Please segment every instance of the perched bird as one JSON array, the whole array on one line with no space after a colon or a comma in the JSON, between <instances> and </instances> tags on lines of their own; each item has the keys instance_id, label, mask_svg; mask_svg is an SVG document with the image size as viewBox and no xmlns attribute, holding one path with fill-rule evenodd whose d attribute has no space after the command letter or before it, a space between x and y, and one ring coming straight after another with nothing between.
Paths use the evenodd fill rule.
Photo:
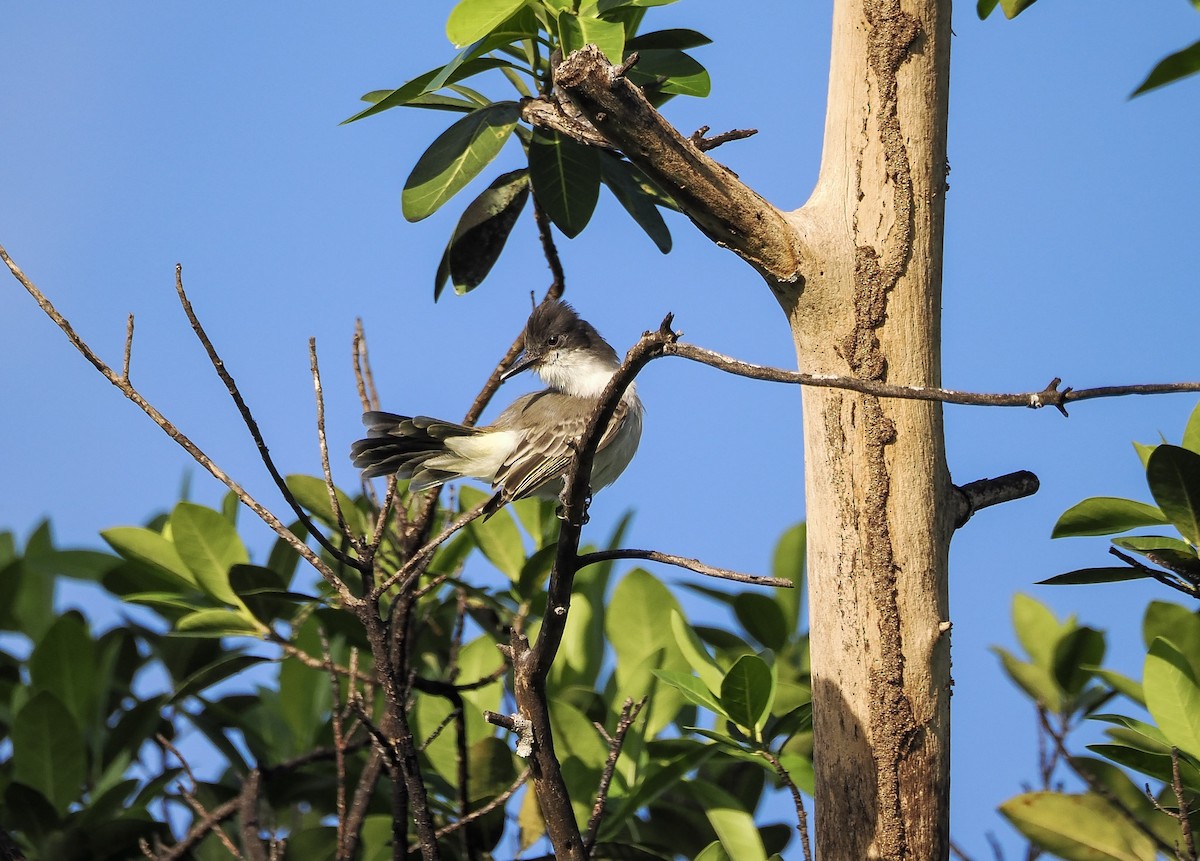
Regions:
<instances>
[{"instance_id":1,"label":"perched bird","mask_svg":"<svg viewBox=\"0 0 1200 861\"><path fill-rule=\"evenodd\" d=\"M556 499L562 492L566 473L593 409L620 362L616 351L569 304L545 301L533 310L524 330L524 353L502 379L507 379L527 369L534 369L548 388L519 397L488 426L472 427L422 416L411 417L369 410L362 416L369 435L351 445L352 462L366 478L393 475L409 480L412 491L430 488L463 476L488 482L501 493L496 506L530 495ZM638 446L642 429L643 406L632 383L624 394L598 445L589 486L594 491L611 484L628 466Z\"/></svg>"}]
</instances>

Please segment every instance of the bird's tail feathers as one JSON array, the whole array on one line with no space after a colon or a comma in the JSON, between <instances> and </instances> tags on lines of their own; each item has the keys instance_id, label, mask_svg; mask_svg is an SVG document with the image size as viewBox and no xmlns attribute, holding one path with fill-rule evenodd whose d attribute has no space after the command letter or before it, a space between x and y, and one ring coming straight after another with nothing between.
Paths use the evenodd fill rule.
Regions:
<instances>
[{"instance_id":1,"label":"bird's tail feathers","mask_svg":"<svg viewBox=\"0 0 1200 861\"><path fill-rule=\"evenodd\" d=\"M436 486L459 476L460 472L444 468L451 465L446 462L431 464L431 460L449 454L445 440L478 434L478 429L424 416L412 417L378 411L370 411L363 414L363 422L367 429L367 437L351 444L351 455L354 466L361 469L364 478L394 475L410 481L411 490L420 490Z\"/></svg>"}]
</instances>

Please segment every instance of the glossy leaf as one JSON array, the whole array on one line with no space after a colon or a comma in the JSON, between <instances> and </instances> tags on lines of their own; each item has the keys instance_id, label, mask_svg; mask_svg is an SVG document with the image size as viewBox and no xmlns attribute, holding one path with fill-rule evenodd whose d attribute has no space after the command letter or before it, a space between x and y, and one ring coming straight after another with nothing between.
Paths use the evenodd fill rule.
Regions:
<instances>
[{"instance_id":1,"label":"glossy leaf","mask_svg":"<svg viewBox=\"0 0 1200 861\"><path fill-rule=\"evenodd\" d=\"M671 629L678 647L692 669L710 692L719 691L725 675L724 671L712 656L680 612L672 610L670 617Z\"/></svg>"},{"instance_id":2,"label":"glossy leaf","mask_svg":"<svg viewBox=\"0 0 1200 861\"><path fill-rule=\"evenodd\" d=\"M700 804L726 852L739 861L767 861L767 855L758 829L750 812L743 809L733 797L723 790L709 783L697 780L686 783L686 788Z\"/></svg>"},{"instance_id":3,"label":"glossy leaf","mask_svg":"<svg viewBox=\"0 0 1200 861\"><path fill-rule=\"evenodd\" d=\"M683 51L672 49L648 49L639 51L639 61L628 73L628 78L640 86L650 85L665 94L707 97L711 90L711 80L705 67ZM666 77L665 81L658 83L659 77Z\"/></svg>"},{"instance_id":4,"label":"glossy leaf","mask_svg":"<svg viewBox=\"0 0 1200 861\"><path fill-rule=\"evenodd\" d=\"M361 98L372 105L342 121L343 125L371 116L395 107L425 105L433 91L494 68L505 68L513 65L507 61L488 57L468 58L469 51L465 51L457 58L445 66L428 71L395 89L371 91Z\"/></svg>"},{"instance_id":5,"label":"glossy leaf","mask_svg":"<svg viewBox=\"0 0 1200 861\"><path fill-rule=\"evenodd\" d=\"M576 237L586 226L598 202L600 178L599 156L595 149L578 143L556 132L539 132L534 135L529 148L529 170L535 196L556 226L569 238Z\"/></svg>"},{"instance_id":6,"label":"glossy leaf","mask_svg":"<svg viewBox=\"0 0 1200 861\"><path fill-rule=\"evenodd\" d=\"M689 701L722 716L729 716L716 696L703 681L689 673L669 670L661 670L655 669L653 674L663 681L682 692Z\"/></svg>"},{"instance_id":7,"label":"glossy leaf","mask_svg":"<svg viewBox=\"0 0 1200 861\"><path fill-rule=\"evenodd\" d=\"M1093 674L1087 667L1099 665L1103 660L1105 652L1105 638L1103 633L1089 627L1079 627L1064 635L1056 644L1052 666L1056 682L1070 697L1080 693Z\"/></svg>"},{"instance_id":8,"label":"glossy leaf","mask_svg":"<svg viewBox=\"0 0 1200 861\"><path fill-rule=\"evenodd\" d=\"M1101 668L1095 668L1095 674L1114 690L1130 699L1134 702L1144 707L1145 703L1143 690L1140 683L1118 672Z\"/></svg>"},{"instance_id":9,"label":"glossy leaf","mask_svg":"<svg viewBox=\"0 0 1200 861\"><path fill-rule=\"evenodd\" d=\"M1167 517L1158 508L1132 500L1113 497L1093 497L1084 500L1070 508L1060 516L1052 531L1052 538L1105 535L1119 533L1138 527L1167 524Z\"/></svg>"},{"instance_id":10,"label":"glossy leaf","mask_svg":"<svg viewBox=\"0 0 1200 861\"><path fill-rule=\"evenodd\" d=\"M1148 709L1159 727L1171 744L1194 757L1200 757L1200 686L1186 657L1170 641L1160 638L1151 645L1144 668L1143 685Z\"/></svg>"},{"instance_id":11,"label":"glossy leaf","mask_svg":"<svg viewBox=\"0 0 1200 861\"><path fill-rule=\"evenodd\" d=\"M322 477L300 474L292 474L285 477L285 482L289 490L304 509L317 521L332 530L338 530L338 525L327 485ZM373 526L356 506L351 498L338 488L336 494L343 518L352 531L359 535L366 535L371 533Z\"/></svg>"},{"instance_id":12,"label":"glossy leaf","mask_svg":"<svg viewBox=\"0 0 1200 861\"><path fill-rule=\"evenodd\" d=\"M1162 512L1179 531L1187 541L1193 545L1200 544L1200 455L1180 447L1165 444L1157 447L1148 462L1146 470L1147 483L1155 500Z\"/></svg>"},{"instance_id":13,"label":"glossy leaf","mask_svg":"<svg viewBox=\"0 0 1200 861\"><path fill-rule=\"evenodd\" d=\"M444 253L435 282L434 299L438 299L446 282L450 282L460 296L478 286L491 270L503 249L515 223L529 196L528 170L521 169L501 175L467 206L457 225Z\"/></svg>"},{"instance_id":14,"label":"glossy leaf","mask_svg":"<svg viewBox=\"0 0 1200 861\"><path fill-rule=\"evenodd\" d=\"M1113 544L1142 556L1154 563L1170 570L1200 577L1200 559L1195 548L1180 539L1163 536L1131 536L1112 539Z\"/></svg>"},{"instance_id":15,"label":"glossy leaf","mask_svg":"<svg viewBox=\"0 0 1200 861\"><path fill-rule=\"evenodd\" d=\"M1021 661L1006 650L998 647L993 647L993 651L1001 658L1002 664L1009 677L1035 701L1042 704L1052 712L1060 711L1062 704L1062 695L1049 669L1027 662Z\"/></svg>"},{"instance_id":16,"label":"glossy leaf","mask_svg":"<svg viewBox=\"0 0 1200 861\"><path fill-rule=\"evenodd\" d=\"M583 14L578 14L568 9L558 13L558 23L561 51L566 56L590 43L596 45L611 63L617 64L622 61L625 44L625 28L621 23Z\"/></svg>"},{"instance_id":17,"label":"glossy leaf","mask_svg":"<svg viewBox=\"0 0 1200 861\"><path fill-rule=\"evenodd\" d=\"M176 622L175 631L189 636L208 637L245 636L257 636L266 631L265 627L246 614L236 611L221 609L207 609L188 614Z\"/></svg>"},{"instance_id":18,"label":"glossy leaf","mask_svg":"<svg viewBox=\"0 0 1200 861\"><path fill-rule=\"evenodd\" d=\"M641 175L630 163L608 153L600 153L599 160L602 180L627 212L664 254L671 250L672 242L669 230L651 195L647 194L640 183Z\"/></svg>"},{"instance_id":19,"label":"glossy leaf","mask_svg":"<svg viewBox=\"0 0 1200 861\"><path fill-rule=\"evenodd\" d=\"M1155 844L1107 802L1095 795L1070 795L1054 792L1043 791L1022 794L1000 805L1000 812L1034 844L1069 861L1156 861Z\"/></svg>"},{"instance_id":20,"label":"glossy leaf","mask_svg":"<svg viewBox=\"0 0 1200 861\"><path fill-rule=\"evenodd\" d=\"M460 0L451 11L446 24L446 34L452 44L459 47L467 45L485 36L497 28L524 6L524 0Z\"/></svg>"},{"instance_id":21,"label":"glossy leaf","mask_svg":"<svg viewBox=\"0 0 1200 861\"><path fill-rule=\"evenodd\" d=\"M472 537L489 562L515 582L519 580L526 558L523 540L512 514L504 507L487 520L476 519L467 528ZM459 488L460 506L462 511L467 511L484 501L492 495L469 486Z\"/></svg>"},{"instance_id":22,"label":"glossy leaf","mask_svg":"<svg viewBox=\"0 0 1200 861\"><path fill-rule=\"evenodd\" d=\"M1200 616L1188 608L1171 602L1161 601L1152 601L1147 607L1143 618L1142 631L1143 642L1147 649L1159 637L1165 638L1175 645L1181 653L1189 658L1195 676L1200 679Z\"/></svg>"},{"instance_id":23,"label":"glossy leaf","mask_svg":"<svg viewBox=\"0 0 1200 861\"><path fill-rule=\"evenodd\" d=\"M772 596L758 592L745 592L735 596L734 609L738 621L753 638L764 647L776 651L782 651L793 631L789 626L780 607Z\"/></svg>"},{"instance_id":24,"label":"glossy leaf","mask_svg":"<svg viewBox=\"0 0 1200 861\"><path fill-rule=\"evenodd\" d=\"M216 510L187 502L180 502L173 511L171 517L171 533L177 552L203 590L218 600L229 605L237 605L241 602L229 584L229 570L233 565L249 563L248 553L233 525Z\"/></svg>"},{"instance_id":25,"label":"glossy leaf","mask_svg":"<svg viewBox=\"0 0 1200 861\"><path fill-rule=\"evenodd\" d=\"M1053 613L1044 604L1025 594L1018 593L1013 596L1012 614L1015 633L1026 653L1037 666L1049 670L1053 665L1054 653L1060 638L1067 632L1068 628L1059 624Z\"/></svg>"},{"instance_id":26,"label":"glossy leaf","mask_svg":"<svg viewBox=\"0 0 1200 861\"><path fill-rule=\"evenodd\" d=\"M1188 47L1167 56L1159 62L1132 95L1136 96L1194 74L1200 71L1200 40Z\"/></svg>"},{"instance_id":27,"label":"glossy leaf","mask_svg":"<svg viewBox=\"0 0 1200 861\"><path fill-rule=\"evenodd\" d=\"M1181 446L1191 451L1200 454L1200 403L1198 403L1189 416L1182 438Z\"/></svg>"},{"instance_id":28,"label":"glossy leaf","mask_svg":"<svg viewBox=\"0 0 1200 861\"><path fill-rule=\"evenodd\" d=\"M96 649L85 622L78 613L73 612L59 616L34 649L28 663L32 692L49 691L66 707L80 727L91 727L98 717L96 706L100 693L97 689Z\"/></svg>"},{"instance_id":29,"label":"glossy leaf","mask_svg":"<svg viewBox=\"0 0 1200 861\"><path fill-rule=\"evenodd\" d=\"M1041 581L1037 581L1037 585L1075 585L1119 582L1146 578L1150 576L1146 571L1130 566L1118 567L1085 568L1054 576Z\"/></svg>"},{"instance_id":30,"label":"glossy leaf","mask_svg":"<svg viewBox=\"0 0 1200 861\"><path fill-rule=\"evenodd\" d=\"M514 102L499 102L462 117L439 136L420 158L406 182L402 195L402 207L405 218L410 221L418 221L432 214L459 191L494 159L515 128L520 115L519 105Z\"/></svg>"},{"instance_id":31,"label":"glossy leaf","mask_svg":"<svg viewBox=\"0 0 1200 861\"><path fill-rule=\"evenodd\" d=\"M720 841L715 841L707 846L695 857L694 861L733 861L725 850Z\"/></svg>"},{"instance_id":32,"label":"glossy leaf","mask_svg":"<svg viewBox=\"0 0 1200 861\"><path fill-rule=\"evenodd\" d=\"M671 49L684 50L711 44L711 39L695 30L687 29L665 29L640 34L628 40L626 46L628 50L663 49Z\"/></svg>"},{"instance_id":33,"label":"glossy leaf","mask_svg":"<svg viewBox=\"0 0 1200 861\"><path fill-rule=\"evenodd\" d=\"M100 532L101 536L117 553L126 558L152 567L169 575L179 582L198 590L201 588L194 575L180 557L175 545L157 532L139 527L115 527Z\"/></svg>"},{"instance_id":34,"label":"glossy leaf","mask_svg":"<svg viewBox=\"0 0 1200 861\"><path fill-rule=\"evenodd\" d=\"M15 716L12 732L12 779L37 790L50 801L61 814L80 795L86 772L86 757L81 727L61 700L50 691L40 691L32 696Z\"/></svg>"},{"instance_id":35,"label":"glossy leaf","mask_svg":"<svg viewBox=\"0 0 1200 861\"><path fill-rule=\"evenodd\" d=\"M719 698L724 712L736 723L757 733L763 726L768 715L775 696L775 673L768 664L756 655L745 655L738 659L726 674L721 686Z\"/></svg>"}]
</instances>

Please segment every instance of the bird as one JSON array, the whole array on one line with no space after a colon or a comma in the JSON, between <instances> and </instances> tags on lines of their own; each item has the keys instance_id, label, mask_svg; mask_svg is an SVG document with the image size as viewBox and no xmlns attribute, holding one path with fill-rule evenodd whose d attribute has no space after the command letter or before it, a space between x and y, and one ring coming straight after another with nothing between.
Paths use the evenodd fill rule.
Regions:
<instances>
[{"instance_id":1,"label":"bird","mask_svg":"<svg viewBox=\"0 0 1200 861\"><path fill-rule=\"evenodd\" d=\"M497 492L487 510L489 516L507 503L530 496L560 498L565 486L565 477L592 412L620 363L617 353L592 325L580 317L573 307L560 300L546 300L535 307L523 331L523 352L501 379L505 381L528 369L535 371L547 388L518 397L489 425L474 427L424 416L408 416L382 411L366 411L362 418L368 435L351 445L351 460L365 478L395 475L408 481L412 492L432 488L465 476L489 483ZM600 439L593 464L589 491L595 492L615 481L631 462L641 439L644 409L632 382L627 388Z\"/></svg>"}]
</instances>

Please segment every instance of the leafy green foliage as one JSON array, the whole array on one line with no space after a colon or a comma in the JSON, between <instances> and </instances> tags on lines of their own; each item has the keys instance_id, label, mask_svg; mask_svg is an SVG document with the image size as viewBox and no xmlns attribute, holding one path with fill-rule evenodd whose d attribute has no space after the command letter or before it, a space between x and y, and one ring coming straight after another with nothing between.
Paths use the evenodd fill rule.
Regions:
<instances>
[{"instance_id":1,"label":"leafy green foliage","mask_svg":"<svg viewBox=\"0 0 1200 861\"><path fill-rule=\"evenodd\" d=\"M1183 539L1161 535L1138 535L1116 538L1111 542L1129 564L1127 568L1111 567L1082 569L1045 580L1046 584L1061 585L1108 582L1153 577L1190 595L1200 596L1200 471L1200 411L1199 405L1191 415L1184 433L1184 446L1166 444L1137 447L1155 505L1115 497L1095 497L1084 500L1066 511L1055 525L1052 537L1111 535L1142 527L1169 525L1175 528ZM1148 564L1132 560L1126 553L1143 558Z\"/></svg>"},{"instance_id":2,"label":"leafy green foliage","mask_svg":"<svg viewBox=\"0 0 1200 861\"><path fill-rule=\"evenodd\" d=\"M369 644L353 615L339 606L328 585L296 572L295 556L274 545L261 565L234 526L233 510L186 502L143 525L104 531L115 554L57 550L44 526L21 549L10 535L0 533L0 564L10 601L45 612L0 616L4 630L29 642L27 659L0 650L0 733L11 740L11 754L0 755L0 818L31 860L137 857L139 839L164 838L193 821L178 797L179 762L161 752L156 736L179 745L199 775L192 795L209 810L231 799L253 767L262 770L261 816L265 828L290 822L287 857L333 853L336 769L331 756L331 715L338 707L325 661L345 667L355 646L358 678L374 679ZM623 703L649 696L649 705L629 728L613 781L596 857L667 859L717 846L731 858L766 858L783 850L794 827L755 825L754 812L776 773L762 753L770 752L798 785L811 793L811 720L806 635L799 629L799 601L789 593L720 593L735 631L723 637L688 624L669 588L636 567L618 578L607 562L578 571L567 630L547 684L555 742L578 821L585 826L609 751L605 734L615 734ZM409 661L418 677L409 714L433 814L443 825L459 816L459 731L469 777L469 809L479 809L509 790L526 767L509 736L483 720L483 712L505 710L509 673L499 649L517 617L533 636L545 607L544 584L557 545L555 502L527 498L464 530L438 552L436 570L444 579L420 596L414 607ZM55 616L43 582L22 575L28 569L91 580L129 604L128 624L97 634L78 612ZM369 808L360 839L363 858L391 858L391 803L384 777ZM337 522L326 486L317 477L289 476L288 485L317 522L327 527ZM777 548L774 568L802 587L803 529L792 529ZM506 832L504 804L471 825L472 840L486 858ZM525 845L537 842L544 829L531 791L512 800L506 815L519 811ZM368 501L337 491L343 518L363 535L374 529ZM360 725L345 758L350 788L365 769L372 748ZM439 523L485 498L483 492L467 487ZM210 834L193 849L197 859L223 857L217 834ZM702 712L716 715L720 727L684 736ZM461 730L444 687L459 684ZM443 855L459 858L457 838L446 839ZM400 550L389 538L379 552L389 559ZM605 544L619 545L627 518ZM749 643L767 641L776 649L756 651ZM237 843L237 823L230 821L226 833Z\"/></svg>"},{"instance_id":3,"label":"leafy green foliage","mask_svg":"<svg viewBox=\"0 0 1200 861\"><path fill-rule=\"evenodd\" d=\"M554 130L532 127L522 108L529 99L551 100L554 85L551 57L557 52L564 56L593 43L616 65L636 51L639 58L626 77L642 88L653 105L661 105L676 95L707 96L712 85L707 71L688 51L712 41L692 29L670 29L638 33L647 10L663 0L602 0L575 4L561 0L459 0L450 13L446 30L449 41L460 49L446 64L423 73L396 88L371 91L361 98L369 105L344 121L353 122L399 106L464 114L432 142L407 179L402 196L403 213L410 222L429 217L476 178L500 154L506 142L515 135L523 150L523 165L500 175L465 208L435 274L434 295L437 299L448 282L459 295L475 289L486 278L500 254L530 191L554 224L569 239L587 227L603 184L664 254L671 249L671 236L659 208L675 208L674 202L620 155L602 150ZM488 72L516 90L517 101L495 101L463 83Z\"/></svg>"}]
</instances>

